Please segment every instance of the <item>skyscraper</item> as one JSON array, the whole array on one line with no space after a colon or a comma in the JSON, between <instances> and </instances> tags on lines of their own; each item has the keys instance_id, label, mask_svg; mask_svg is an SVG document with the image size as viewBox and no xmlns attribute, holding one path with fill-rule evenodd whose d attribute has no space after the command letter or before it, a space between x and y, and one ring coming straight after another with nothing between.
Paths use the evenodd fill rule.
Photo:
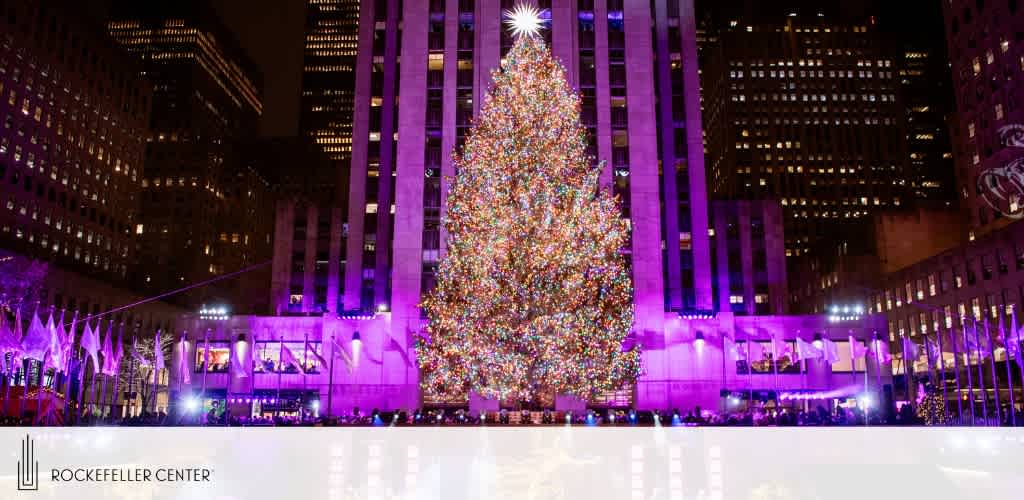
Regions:
<instances>
[{"instance_id":1,"label":"skyscraper","mask_svg":"<svg viewBox=\"0 0 1024 500\"><path fill-rule=\"evenodd\" d=\"M307 8L299 126L301 132L313 138L332 159L340 161L344 169L351 155L352 124L356 59L358 44L360 0L306 0Z\"/></svg>"},{"instance_id":2,"label":"skyscraper","mask_svg":"<svg viewBox=\"0 0 1024 500\"><path fill-rule=\"evenodd\" d=\"M155 6L129 2L116 3L108 29L112 37L143 64L141 76L153 81L154 89L151 136L147 138L146 175L142 182L142 217L134 230L141 240L139 280L146 291L159 292L194 283L270 259L272 209L267 201L267 184L262 175L241 162L238 145L256 134L257 120L262 110L261 74L210 8L194 1ZM207 301L227 301L240 313L266 300L245 299L245 279L199 289L178 299L191 307Z\"/></svg>"},{"instance_id":3,"label":"skyscraper","mask_svg":"<svg viewBox=\"0 0 1024 500\"><path fill-rule=\"evenodd\" d=\"M787 254L795 257L807 252L815 241L878 210L906 203L912 194L908 180L904 111L900 93L898 52L877 29L870 16L832 16L820 11L774 9L772 13L749 14L721 20L718 48L704 74L705 106L710 184L716 196L727 198L777 199L783 204L786 217Z\"/></svg>"}]
</instances>

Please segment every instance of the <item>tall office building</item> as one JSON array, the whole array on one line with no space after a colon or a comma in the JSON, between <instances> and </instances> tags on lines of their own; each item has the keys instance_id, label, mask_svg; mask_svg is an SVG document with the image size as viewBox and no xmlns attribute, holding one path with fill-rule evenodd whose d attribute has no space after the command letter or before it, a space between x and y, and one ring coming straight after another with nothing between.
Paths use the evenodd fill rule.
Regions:
<instances>
[{"instance_id":1,"label":"tall office building","mask_svg":"<svg viewBox=\"0 0 1024 500\"><path fill-rule=\"evenodd\" d=\"M998 0L982 1L953 0L943 3L957 114L953 124L954 158L960 203L968 212L972 234L986 232L1024 217L1024 190L1019 180L1024 173L1024 106L1020 102L1024 79L1024 39L1024 15L1018 0Z\"/></svg>"},{"instance_id":2,"label":"tall office building","mask_svg":"<svg viewBox=\"0 0 1024 500\"><path fill-rule=\"evenodd\" d=\"M138 78L139 65L108 40L101 26L92 25L76 2L59 0L43 3L30 0L5 1L0 11L0 148L0 259L6 262L18 255L47 262L47 271L39 286L39 296L28 297L20 304L8 296L3 299L5 306L21 307L26 322L35 307L65 309L82 317L137 302L143 298L126 286L135 271L136 233L152 91L150 83ZM159 302L152 302L109 316L130 325L141 324L143 334L171 326L182 311Z\"/></svg>"},{"instance_id":3,"label":"tall office building","mask_svg":"<svg viewBox=\"0 0 1024 500\"><path fill-rule=\"evenodd\" d=\"M905 204L912 195L908 180L904 109L901 97L898 53L877 30L871 17L839 16L808 9L774 10L773 14L742 15L722 20L717 49L704 73L705 104L709 181L716 196L726 198L775 199L783 203L786 219L787 255L797 256L807 252L816 240L837 232L877 210Z\"/></svg>"},{"instance_id":4,"label":"tall office building","mask_svg":"<svg viewBox=\"0 0 1024 500\"><path fill-rule=\"evenodd\" d=\"M382 1L360 5L351 168L346 209L302 203L278 206L273 304L278 317L237 316L216 325L216 347L227 351L242 344L259 358L250 377L226 377L207 387L237 401L259 400L282 379L288 412L316 400L336 413L353 407L408 408L438 404L420 396L414 339L426 323L419 302L434 284L434 273L446 249L442 222L449 179L456 174L449 153L462 145L486 96L492 74L515 40L503 26L503 11L516 5L512 0L437 0L420 2ZM792 342L798 333L828 335L822 317L781 317L786 302L785 265L780 205L766 202L709 204L705 184L694 12L691 0L540 0L547 26L540 32L567 71L568 83L581 94L581 123L588 129L595 161L605 161L601 184L618 195L632 231L627 249L633 282L635 320L629 341L643 345L645 373L637 383L584 403L559 397L557 405L577 408L581 405L662 408L724 405L723 388L770 388L768 362L751 372L728 357L728 342L767 342L770 334ZM312 366L300 373L281 364L277 354L282 341L294 351L352 349L355 344L367 359L346 376ZM793 363L780 368L779 388L826 387L833 368L822 362L804 381ZM869 317L849 325L858 335L868 335L877 325ZM190 318L180 327L193 333L207 328L202 318ZM846 328L835 339L846 342Z\"/></svg>"},{"instance_id":5,"label":"tall office building","mask_svg":"<svg viewBox=\"0 0 1024 500\"><path fill-rule=\"evenodd\" d=\"M142 217L133 229L140 239L138 278L146 291L161 292L201 281L271 259L270 243L273 224L267 184L261 173L247 166L239 156L240 143L254 136L262 105L261 74L210 8L198 2L151 5L135 2L116 3L108 29L112 37L143 64L142 76L153 82L154 90L150 135L147 139L142 199ZM200 288L179 297L182 304L193 307L205 302L226 302L238 312L248 311L267 301L257 298L244 278Z\"/></svg>"},{"instance_id":6,"label":"tall office building","mask_svg":"<svg viewBox=\"0 0 1024 500\"><path fill-rule=\"evenodd\" d=\"M313 138L332 159L340 161L340 167L345 168L351 155L353 122L354 88L360 16L360 0L306 0L306 22L299 126L301 132ZM380 53L374 53L375 57L384 55L382 45Z\"/></svg>"}]
</instances>

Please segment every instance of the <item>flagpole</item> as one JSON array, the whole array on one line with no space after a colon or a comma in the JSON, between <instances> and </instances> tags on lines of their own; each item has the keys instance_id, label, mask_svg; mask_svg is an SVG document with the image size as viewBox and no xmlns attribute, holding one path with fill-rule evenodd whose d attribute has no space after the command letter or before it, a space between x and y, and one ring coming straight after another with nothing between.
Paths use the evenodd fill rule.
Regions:
<instances>
[{"instance_id":1,"label":"flagpole","mask_svg":"<svg viewBox=\"0 0 1024 500\"><path fill-rule=\"evenodd\" d=\"M771 341L772 351L773 355L772 360L774 379L774 385L777 410L781 409L781 400L779 392L778 375L778 359L776 351L776 344L773 332L770 337Z\"/></svg>"},{"instance_id":2,"label":"flagpole","mask_svg":"<svg viewBox=\"0 0 1024 500\"><path fill-rule=\"evenodd\" d=\"M127 392L131 399L126 398L127 405L127 417L133 417L134 406L135 398L133 393L134 391L135 363L135 355L131 354L129 361L129 375ZM136 326L132 341L132 349L134 353L137 344L138 330L138 326Z\"/></svg>"},{"instance_id":3,"label":"flagpole","mask_svg":"<svg viewBox=\"0 0 1024 500\"><path fill-rule=\"evenodd\" d=\"M208 327L204 334L204 351L203 372L201 394L201 400L205 402L207 386L207 377L210 370L209 364L210 360L209 337L210 330ZM230 370L228 373L228 388L230 391ZM229 359L230 361L230 354Z\"/></svg>"},{"instance_id":4,"label":"flagpole","mask_svg":"<svg viewBox=\"0 0 1024 500\"><path fill-rule=\"evenodd\" d=\"M968 391L970 402L970 409L972 426L976 425L974 398L973 377L971 372L970 359L966 318L962 318L962 333L965 350L967 350L965 362L966 373L968 381Z\"/></svg>"},{"instance_id":5,"label":"flagpole","mask_svg":"<svg viewBox=\"0 0 1024 500\"><path fill-rule=\"evenodd\" d=\"M308 331L304 335L304 348L302 364L302 374L303 386L302 397L300 397L300 412L299 410L300 422L302 417L302 401L306 394L307 382L307 377L306 373L308 364Z\"/></svg>"},{"instance_id":6,"label":"flagpole","mask_svg":"<svg viewBox=\"0 0 1024 500\"><path fill-rule=\"evenodd\" d=\"M984 324L986 337L988 342L990 358L990 369L991 371L995 402L995 408L996 426L1000 425L1002 421L1001 407L1001 397L999 393L999 386L994 356L994 350L988 318L986 318Z\"/></svg>"},{"instance_id":7,"label":"flagpole","mask_svg":"<svg viewBox=\"0 0 1024 500\"><path fill-rule=\"evenodd\" d=\"M1024 357L1024 353L1021 352L1020 333L1017 325L1016 316L1016 308L1014 307L1011 312L1012 329L1015 337L1015 345L1016 359L1021 377L1022 383L1024 383ZM1022 397L1024 397L1024 391L1022 391ZM1010 339L1008 335L1006 339Z\"/></svg>"},{"instance_id":8,"label":"flagpole","mask_svg":"<svg viewBox=\"0 0 1024 500\"><path fill-rule=\"evenodd\" d=\"M162 360L162 347L159 341L161 332L159 328L156 337L154 340L154 360L152 370L153 380L152 384L151 397L152 414L156 415L156 403L158 387L159 369L156 363L157 359L157 350L161 350L160 355Z\"/></svg>"},{"instance_id":9,"label":"flagpole","mask_svg":"<svg viewBox=\"0 0 1024 500\"><path fill-rule=\"evenodd\" d=\"M954 371L956 386L956 398L958 406L958 413L959 425L963 425L963 421L964 417L963 412L963 405L962 388L959 376L960 374L960 362L957 336L955 330L955 326L952 325L946 329L950 335L950 342L951 344L954 362Z\"/></svg>"},{"instance_id":10,"label":"flagpole","mask_svg":"<svg viewBox=\"0 0 1024 500\"><path fill-rule=\"evenodd\" d=\"M281 397L281 385L283 370L283 337L279 337L279 357L277 365L278 373L277 389L276 408L279 408L281 403L280 401ZM275 410L275 414L278 412Z\"/></svg>"},{"instance_id":11,"label":"flagpole","mask_svg":"<svg viewBox=\"0 0 1024 500\"><path fill-rule=\"evenodd\" d=\"M753 407L753 396L751 354L750 347L751 349L751 337L748 331L746 335L746 341L747 357L746 355L747 378L749 398L748 405L748 411Z\"/></svg>"},{"instance_id":12,"label":"flagpole","mask_svg":"<svg viewBox=\"0 0 1024 500\"><path fill-rule=\"evenodd\" d=\"M942 339L943 335L941 327L936 330L938 354L938 362L940 373L942 388L944 409L948 404L947 387L947 383L945 371L945 365ZM946 317L943 315L942 323L940 324L945 325ZM948 415L944 415L944 422ZM943 411L948 413L948 409Z\"/></svg>"},{"instance_id":13,"label":"flagpole","mask_svg":"<svg viewBox=\"0 0 1024 500\"><path fill-rule=\"evenodd\" d=\"M1005 329L1005 308L999 319L999 337L1004 341L1005 354L1005 358L1004 362L1007 376L1009 404L1010 418L1011 426L1016 426L1016 416L1014 392L1014 388L1012 378L1010 346L1011 341Z\"/></svg>"},{"instance_id":14,"label":"flagpole","mask_svg":"<svg viewBox=\"0 0 1024 500\"><path fill-rule=\"evenodd\" d=\"M39 360L39 382L37 386L37 396L36 400L37 404L36 419L38 421L42 414L43 395L45 384L45 372L46 368L45 364L45 360ZM55 308L51 305L51 320ZM49 321L46 326L49 327ZM43 357L46 357L45 352Z\"/></svg>"},{"instance_id":15,"label":"flagpole","mask_svg":"<svg viewBox=\"0 0 1024 500\"><path fill-rule=\"evenodd\" d=\"M975 342L974 346L976 355L977 363L978 380L982 401L982 412L984 425L988 427L987 412L987 394L984 380L983 379L984 374L983 367L982 354L978 329L978 322L976 317L972 323Z\"/></svg>"},{"instance_id":16,"label":"flagpole","mask_svg":"<svg viewBox=\"0 0 1024 500\"><path fill-rule=\"evenodd\" d=\"M121 359L115 355L116 366L114 368L114 383L111 404L111 415L114 416L114 410L117 405L119 398ZM123 339L123 333L125 325L123 319L120 328L120 332L118 336L119 347L122 353L124 352ZM116 348L114 352L118 352Z\"/></svg>"},{"instance_id":17,"label":"flagpole","mask_svg":"<svg viewBox=\"0 0 1024 500\"><path fill-rule=\"evenodd\" d=\"M334 361L336 357L335 349L336 349L335 337L332 334L331 341L331 356L328 389L328 399L327 416L332 417L333 382L334 370Z\"/></svg>"}]
</instances>

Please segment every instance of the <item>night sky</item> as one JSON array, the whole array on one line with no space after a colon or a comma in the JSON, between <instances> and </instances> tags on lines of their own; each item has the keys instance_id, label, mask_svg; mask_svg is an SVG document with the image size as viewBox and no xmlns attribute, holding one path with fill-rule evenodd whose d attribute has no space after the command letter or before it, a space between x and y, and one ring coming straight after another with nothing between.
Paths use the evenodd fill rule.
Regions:
<instances>
[{"instance_id":1,"label":"night sky","mask_svg":"<svg viewBox=\"0 0 1024 500\"><path fill-rule=\"evenodd\" d=\"M264 80L264 113L260 130L264 136L288 136L297 134L302 61L305 0L212 0L213 6L263 72ZM852 1L846 0L844 9L859 10L863 4L865 10L878 11L881 25L900 36L933 41L938 49L945 47L940 0L900 0L884 1L872 0ZM791 2L805 6L823 5L834 6L836 0L756 0L757 4L778 10L785 9L785 2ZM699 18L706 5L727 9L753 0L696 0ZM102 19L110 0L88 0L96 7L92 10Z\"/></svg>"}]
</instances>

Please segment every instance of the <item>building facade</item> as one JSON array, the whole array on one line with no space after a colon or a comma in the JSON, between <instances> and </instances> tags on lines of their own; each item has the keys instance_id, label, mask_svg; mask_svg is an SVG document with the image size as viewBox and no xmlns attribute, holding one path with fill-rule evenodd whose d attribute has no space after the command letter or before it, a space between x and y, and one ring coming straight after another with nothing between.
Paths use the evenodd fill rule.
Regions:
<instances>
[{"instance_id":1,"label":"building facade","mask_svg":"<svg viewBox=\"0 0 1024 500\"><path fill-rule=\"evenodd\" d=\"M958 196L969 218L970 227L977 234L1001 227L1024 216L1024 208L1020 203L1021 188L1018 180L1024 169L1024 107L1019 103L1024 77L1024 42L1021 38L1024 26L1020 3L1015 0L972 1L954 0L943 4L957 115L952 125Z\"/></svg>"},{"instance_id":2,"label":"building facade","mask_svg":"<svg viewBox=\"0 0 1024 500\"><path fill-rule=\"evenodd\" d=\"M76 17L63 15L69 5L57 4L48 9L32 2L8 2L0 19L3 39L0 56L0 84L3 96L0 106L4 129L0 135L0 177L5 179L0 188L4 205L0 213L2 247L108 282L123 282L134 270L137 239L134 228L138 224L140 185L142 181L150 104L152 97L151 85L137 79L137 67L94 27L75 21Z\"/></svg>"},{"instance_id":3,"label":"building facade","mask_svg":"<svg viewBox=\"0 0 1024 500\"><path fill-rule=\"evenodd\" d=\"M800 256L810 250L815 241L841 233L843 227L874 212L906 203L913 192L907 182L908 162L904 108L900 93L899 54L868 17L832 17L815 11L774 9L772 14L742 15L720 21L717 46L710 49L704 74L705 110L710 190L718 197L730 199L775 199L782 203L786 218L787 256Z\"/></svg>"},{"instance_id":4,"label":"building facade","mask_svg":"<svg viewBox=\"0 0 1024 500\"><path fill-rule=\"evenodd\" d=\"M274 296L275 317L237 316L220 323L189 317L178 329L190 332L184 341L189 357L213 338L223 358L247 352L258 357L244 377L224 368L180 385L186 394L203 386L252 411L280 382L292 403L316 398L322 411L346 412L353 408L412 408L437 403L420 398L414 338L426 325L419 300L433 285L435 268L446 250L442 227L448 179L455 174L448 152L462 144L486 94L491 74L515 40L502 28L503 10L515 6L510 0L440 0L429 2L381 1L361 4L351 167L346 206L286 202L278 207ZM582 97L581 122L589 129L595 160L606 161L601 184L619 195L632 230L628 251L634 287L634 340L643 345L645 373L636 384L589 403L559 397L557 405L631 406L644 409L724 405L726 388L802 390L804 379L793 364L776 379L763 369L743 370L729 353L731 343L826 336L847 342L847 328L827 330L822 316L783 317L786 293L779 205L759 202L709 204L705 185L694 13L690 0L655 1L629 0L538 1L549 19L543 35ZM303 370L282 367L278 359L285 348L309 361L309 350L321 353L332 369L317 362ZM859 340L870 340L885 325L864 317L849 325ZM342 350L358 362L349 371L331 354ZM824 388L832 383L814 374L811 386ZM723 254L714 267L713 247ZM716 286L728 292L716 300Z\"/></svg>"},{"instance_id":5,"label":"building facade","mask_svg":"<svg viewBox=\"0 0 1024 500\"><path fill-rule=\"evenodd\" d=\"M198 2L152 5L121 1L115 5L107 31L127 51L136 56L143 68L139 75L153 81L154 93L149 135L146 141L145 176L142 180L142 215L134 229L140 240L138 281L142 290L158 293L189 285L269 261L271 253L272 205L266 176L248 166L240 155L241 145L255 136L262 105L262 76L209 6ZM211 301L229 302L237 312L250 312L256 306L246 299L244 291L253 285L243 278L214 284L177 296L174 300L190 308Z\"/></svg>"},{"instance_id":6,"label":"building facade","mask_svg":"<svg viewBox=\"0 0 1024 500\"><path fill-rule=\"evenodd\" d=\"M346 167L351 156L355 89L356 62L359 36L360 0L306 0L306 21L299 125L301 132L314 139L332 159ZM384 56L384 48L382 44L373 57Z\"/></svg>"}]
</instances>

